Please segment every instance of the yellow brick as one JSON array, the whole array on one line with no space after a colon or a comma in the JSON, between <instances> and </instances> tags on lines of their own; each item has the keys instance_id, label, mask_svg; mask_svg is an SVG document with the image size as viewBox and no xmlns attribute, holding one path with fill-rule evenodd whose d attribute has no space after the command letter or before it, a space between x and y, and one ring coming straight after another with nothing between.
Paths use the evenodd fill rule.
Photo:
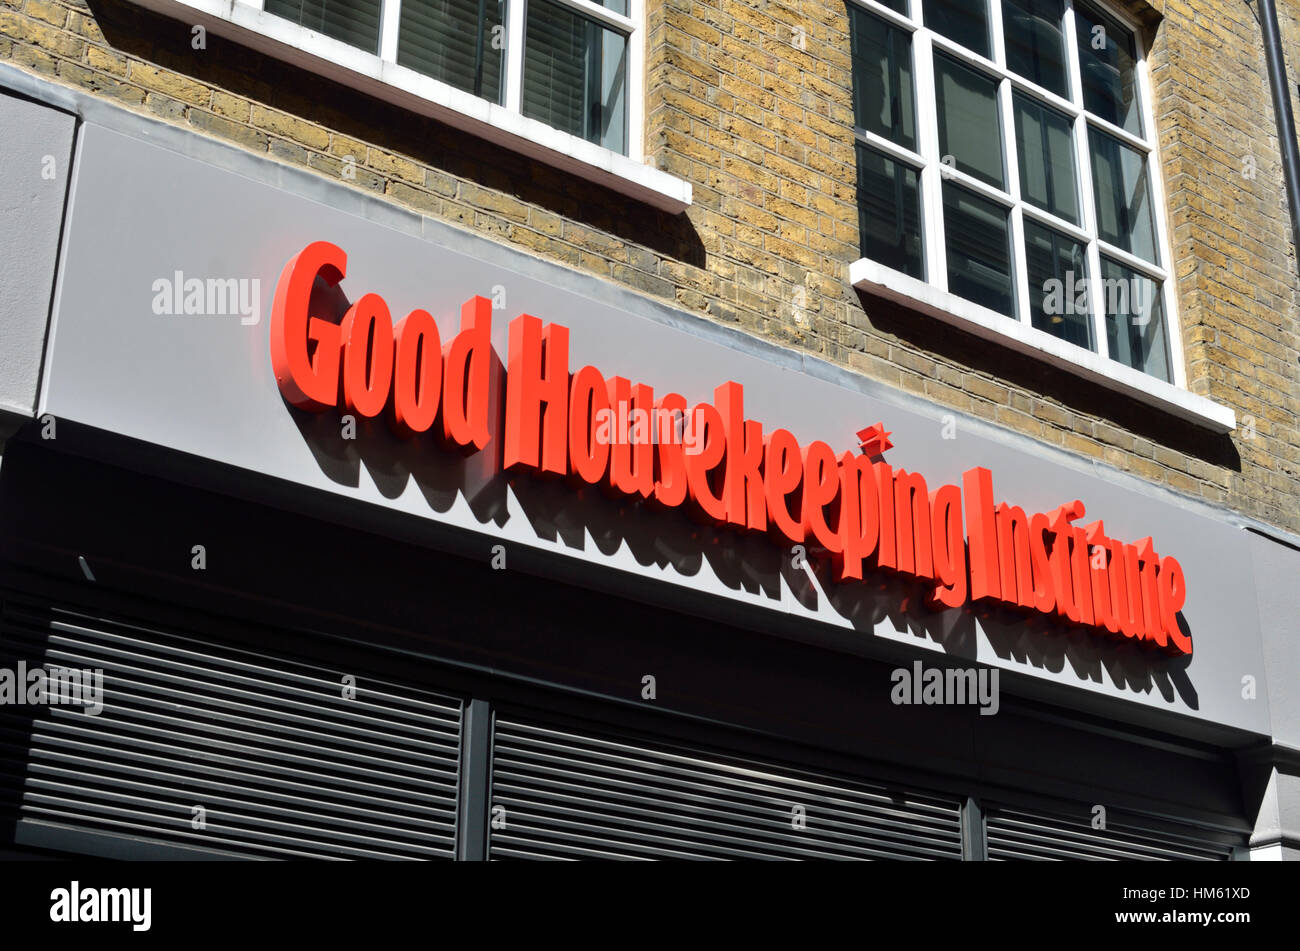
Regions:
<instances>
[{"instance_id":1,"label":"yellow brick","mask_svg":"<svg viewBox=\"0 0 1300 951\"><path fill-rule=\"evenodd\" d=\"M424 171L422 167L411 161L389 152L374 148L369 148L366 164L381 174L402 179L409 183L419 186L424 185Z\"/></svg>"},{"instance_id":2,"label":"yellow brick","mask_svg":"<svg viewBox=\"0 0 1300 951\"><path fill-rule=\"evenodd\" d=\"M221 116L240 122L247 122L250 117L250 105L248 101L240 97L215 89L212 92L211 107L212 111Z\"/></svg>"},{"instance_id":3,"label":"yellow brick","mask_svg":"<svg viewBox=\"0 0 1300 951\"><path fill-rule=\"evenodd\" d=\"M5 35L15 40L30 43L57 56L78 60L85 48L85 41L41 21L25 17L8 10L0 10L0 35Z\"/></svg>"},{"instance_id":4,"label":"yellow brick","mask_svg":"<svg viewBox=\"0 0 1300 951\"><path fill-rule=\"evenodd\" d=\"M128 69L128 60L123 56L100 47L90 46L87 50L86 62L93 69L111 74L117 77L125 77Z\"/></svg>"},{"instance_id":5,"label":"yellow brick","mask_svg":"<svg viewBox=\"0 0 1300 951\"><path fill-rule=\"evenodd\" d=\"M68 10L60 5L42 0L26 0L23 10L27 15L59 28L65 27L68 17Z\"/></svg>"},{"instance_id":6,"label":"yellow brick","mask_svg":"<svg viewBox=\"0 0 1300 951\"><path fill-rule=\"evenodd\" d=\"M135 61L130 64L129 77L131 81L148 89L153 90L198 106L207 107L211 97L211 91L209 87L174 72L145 63Z\"/></svg>"},{"instance_id":7,"label":"yellow brick","mask_svg":"<svg viewBox=\"0 0 1300 951\"><path fill-rule=\"evenodd\" d=\"M319 126L276 110L269 109L259 104L252 104L250 123L255 127L277 135L283 136L310 148L322 150L329 146L329 133Z\"/></svg>"}]
</instances>

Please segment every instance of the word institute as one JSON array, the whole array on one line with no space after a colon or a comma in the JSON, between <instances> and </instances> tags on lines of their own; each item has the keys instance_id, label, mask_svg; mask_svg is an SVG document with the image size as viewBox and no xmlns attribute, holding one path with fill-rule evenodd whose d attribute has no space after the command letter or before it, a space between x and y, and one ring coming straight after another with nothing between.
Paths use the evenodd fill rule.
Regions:
<instances>
[{"instance_id":1,"label":"word institute","mask_svg":"<svg viewBox=\"0 0 1300 951\"><path fill-rule=\"evenodd\" d=\"M961 484L930 488L921 474L894 467L879 456L890 446L881 427L863 431L858 449L838 453L823 440L801 445L793 433L745 417L743 385L730 380L715 387L712 402L690 403L678 392L656 396L652 385L606 376L594 366L569 367L569 328L524 313L509 323L505 379L492 371L491 301L476 296L462 306L461 331L444 345L432 315L417 308L395 325L381 295L366 292L351 304L340 322L310 310L317 279L332 287L346 277L346 254L334 244L315 241L286 263L275 290L270 329L271 364L282 396L296 408L385 418L404 439L432 434L442 445L464 453L483 452L499 431L499 463L505 471L555 476L669 508L684 508L713 524L773 535L781 543L809 545L829 556L837 582L862 581L868 572L887 571L925 582L930 607L940 610L985 600L1179 655L1191 655L1191 640L1178 623L1187 588L1179 561L1157 553L1151 537L1132 544L1107 537L1101 520L1078 526L1086 507L1077 499L1043 514L995 501L990 470L977 466L964 472Z\"/></svg>"}]
</instances>

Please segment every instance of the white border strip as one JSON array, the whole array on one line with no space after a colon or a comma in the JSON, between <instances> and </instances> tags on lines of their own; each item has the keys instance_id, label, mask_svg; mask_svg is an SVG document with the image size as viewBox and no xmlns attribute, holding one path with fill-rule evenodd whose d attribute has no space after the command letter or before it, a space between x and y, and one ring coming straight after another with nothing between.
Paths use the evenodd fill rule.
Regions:
<instances>
[{"instance_id":1,"label":"white border strip","mask_svg":"<svg viewBox=\"0 0 1300 951\"><path fill-rule=\"evenodd\" d=\"M238 0L132 0L139 5L182 22L203 24L212 32L375 97L442 122L665 211L679 214L692 204L692 187L689 182L490 102L375 55L307 29ZM630 141L639 145L640 129L632 129ZM510 23L518 31L521 22L517 16ZM628 116L635 121L637 109Z\"/></svg>"},{"instance_id":2,"label":"white border strip","mask_svg":"<svg viewBox=\"0 0 1300 951\"><path fill-rule=\"evenodd\" d=\"M867 259L860 259L850 264L850 280L855 288L883 296L909 307L916 307L939 319L984 338L1005 344L1022 353L1043 359L1052 365L1218 433L1227 433L1236 429L1236 415L1233 409L1066 342L1026 324L940 290L928 284Z\"/></svg>"}]
</instances>

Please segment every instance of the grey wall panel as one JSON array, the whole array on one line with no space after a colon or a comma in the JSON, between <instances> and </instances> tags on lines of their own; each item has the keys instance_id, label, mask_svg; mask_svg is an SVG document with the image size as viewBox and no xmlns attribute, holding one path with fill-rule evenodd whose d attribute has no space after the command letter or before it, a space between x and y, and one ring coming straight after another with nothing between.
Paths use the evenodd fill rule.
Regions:
<instances>
[{"instance_id":1,"label":"grey wall panel","mask_svg":"<svg viewBox=\"0 0 1300 951\"><path fill-rule=\"evenodd\" d=\"M86 125L41 408L57 416L409 515L481 533L483 559L501 542L662 582L667 600L673 587L745 608L781 614L799 636L866 653L936 652L996 666L1050 688L1054 702L1070 704L1105 698L1263 735L1269 728L1266 684L1251 701L1242 697L1241 676L1263 668L1255 604L1234 594L1252 588L1248 543L1234 524L1202 505L955 413L956 439L943 439L945 410L863 378L695 319L604 282L571 272L472 234L411 215L345 188L188 137L168 147L90 123ZM342 441L337 416L298 414L282 400L269 365L267 317L276 279L285 262L310 240L335 241L350 255L343 290L351 300L368 291L380 292L398 317L416 306L431 310L446 340L458 326L461 302L504 289L507 307L494 316L494 344L505 355L507 321L522 310L571 328L571 368L586 364L700 401L728 378L744 383L748 416L792 430L803 444L823 438L839 451L856 447L855 431L882 418L894 433L890 461L940 486L977 464L994 470L994 495L1039 512L1078 497L1113 536L1133 541L1153 534L1158 550L1181 559L1190 589L1184 614L1195 640L1193 659L1170 660L1004 616L903 607L906 592L893 587L842 585L789 568L787 553L764 538L724 534L717 543L682 514L657 512L525 478L506 482L479 456L461 460L423 439L402 443L378 425ZM155 283L179 272L188 277L257 280L259 318L159 316L151 307Z\"/></svg>"},{"instance_id":2,"label":"grey wall panel","mask_svg":"<svg viewBox=\"0 0 1300 951\"><path fill-rule=\"evenodd\" d=\"M1300 551L1260 534L1252 532L1247 534L1253 570L1255 596L1257 600L1274 741L1300 750L1300 655L1300 555Z\"/></svg>"},{"instance_id":3,"label":"grey wall panel","mask_svg":"<svg viewBox=\"0 0 1300 951\"><path fill-rule=\"evenodd\" d=\"M1287 848L1300 848L1300 775L1274 768L1268 770L1264 789L1255 813L1255 824L1250 843L1257 847L1271 847L1279 844Z\"/></svg>"},{"instance_id":4,"label":"grey wall panel","mask_svg":"<svg viewBox=\"0 0 1300 951\"><path fill-rule=\"evenodd\" d=\"M76 119L70 114L0 92L0 174L0 260L4 260L0 278L0 409L29 417L34 411L53 288Z\"/></svg>"}]
</instances>

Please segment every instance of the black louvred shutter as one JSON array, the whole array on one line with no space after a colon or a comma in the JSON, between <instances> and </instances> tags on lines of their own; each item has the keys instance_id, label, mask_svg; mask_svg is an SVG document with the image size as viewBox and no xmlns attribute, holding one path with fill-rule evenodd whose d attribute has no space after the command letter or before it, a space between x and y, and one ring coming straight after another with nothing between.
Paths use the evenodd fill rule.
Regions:
<instances>
[{"instance_id":1,"label":"black louvred shutter","mask_svg":"<svg viewBox=\"0 0 1300 951\"><path fill-rule=\"evenodd\" d=\"M1189 827L1183 828L1108 812L1104 829L1093 829L1091 808L1081 804L1075 815L1053 814L1005 808L990 809L986 816L988 858L992 861L1019 860L1088 860L1097 861L1142 860L1148 861L1177 860L1220 861L1230 859L1233 848L1231 837Z\"/></svg>"},{"instance_id":2,"label":"black louvred shutter","mask_svg":"<svg viewBox=\"0 0 1300 951\"><path fill-rule=\"evenodd\" d=\"M957 801L898 791L830 773L731 755L714 749L572 725L551 725L529 717L497 717L494 734L491 800L495 816L490 835L490 858L743 859L886 858L959 859L961 855L960 813Z\"/></svg>"},{"instance_id":3,"label":"black louvred shutter","mask_svg":"<svg viewBox=\"0 0 1300 951\"><path fill-rule=\"evenodd\" d=\"M0 665L12 668L17 664L103 669L104 709L95 717L71 706L0 706L0 809L6 818L244 856L347 858L451 858L454 852L461 727L461 701L412 686L261 652L250 651L167 631L5 601L0 629ZM356 676L356 697L345 699L343 675ZM205 829L194 829L194 806L202 806Z\"/></svg>"}]
</instances>

